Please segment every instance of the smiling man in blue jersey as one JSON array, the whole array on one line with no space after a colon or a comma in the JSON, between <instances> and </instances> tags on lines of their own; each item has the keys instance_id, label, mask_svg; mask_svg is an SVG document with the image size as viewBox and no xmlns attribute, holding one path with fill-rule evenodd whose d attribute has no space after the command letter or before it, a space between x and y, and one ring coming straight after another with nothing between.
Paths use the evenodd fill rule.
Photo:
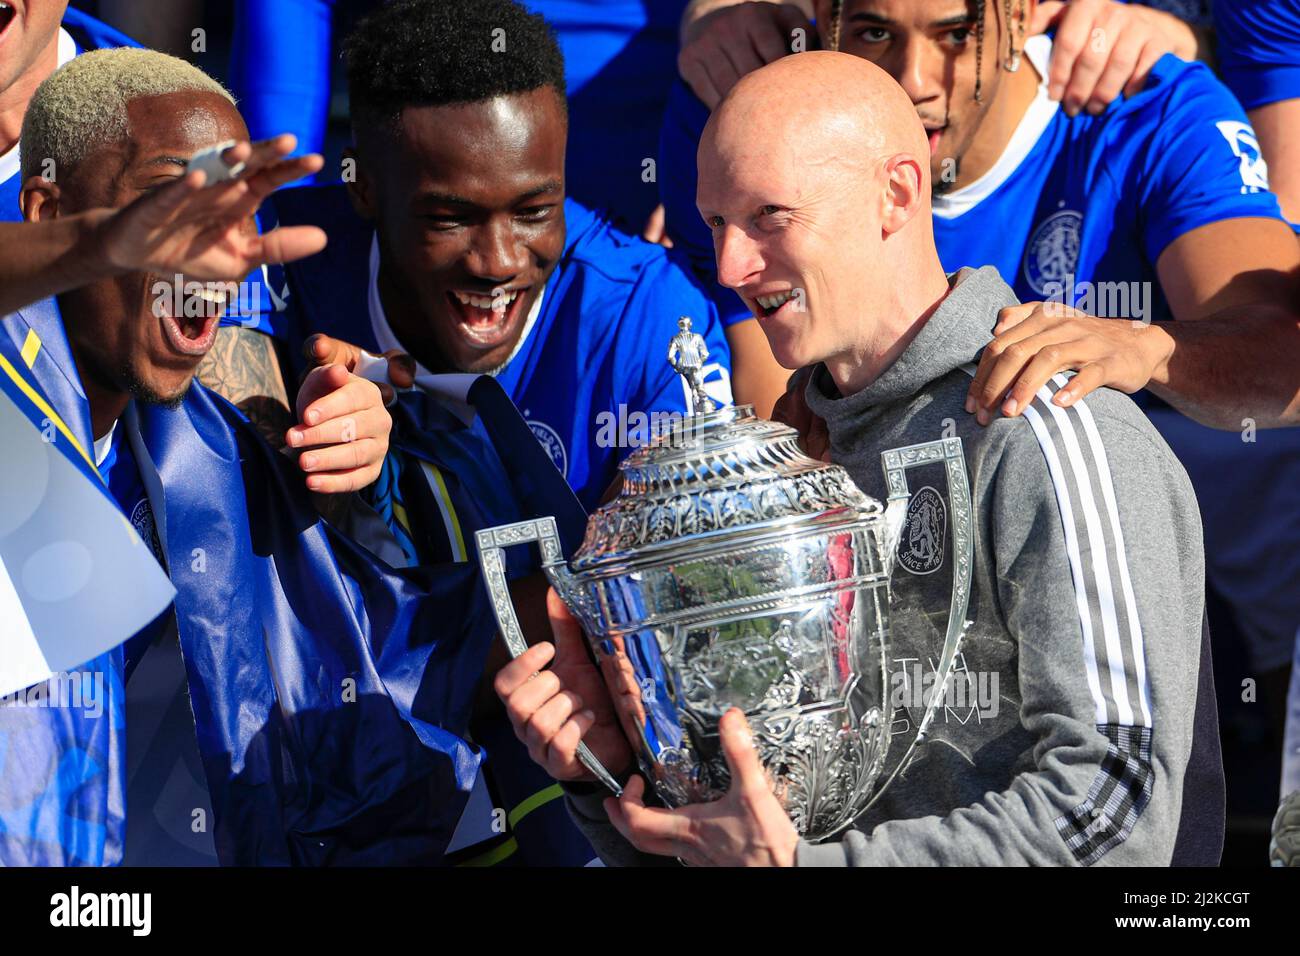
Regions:
<instances>
[{"instance_id":1,"label":"smiling man in blue jersey","mask_svg":"<svg viewBox=\"0 0 1300 956\"><path fill-rule=\"evenodd\" d=\"M603 218L564 197L566 110L562 57L546 23L510 0L436 2L403 0L380 9L358 27L346 46L355 149L346 159L356 172L344 186L289 191L276 197L280 222L321 224L330 236L329 249L288 269L292 323L300 339L319 331L374 351L403 350L430 372L491 372L523 414L537 438L588 509L600 499L632 441L646 438L632 425L658 413L686 412L686 392L663 356L681 315L690 316L713 356L704 381L716 400L730 401L727 347L711 303L662 249L617 232Z\"/></svg>"}]
</instances>

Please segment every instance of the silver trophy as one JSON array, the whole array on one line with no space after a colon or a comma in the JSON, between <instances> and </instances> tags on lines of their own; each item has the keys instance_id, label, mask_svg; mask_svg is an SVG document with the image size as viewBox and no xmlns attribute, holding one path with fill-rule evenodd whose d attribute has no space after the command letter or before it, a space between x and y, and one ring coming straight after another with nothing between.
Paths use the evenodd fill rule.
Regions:
<instances>
[{"instance_id":1,"label":"silver trophy","mask_svg":"<svg viewBox=\"0 0 1300 956\"><path fill-rule=\"evenodd\" d=\"M967 623L973 524L961 439L951 438L890 450L881 457L889 494L885 505L863 494L841 467L812 460L799 450L794 429L757 418L751 405L713 409L697 379L670 349L670 359L694 397L694 415L681 419L623 461L621 493L590 516L583 545L566 563L553 519L543 518L478 531L480 560L499 626L514 657L527 649L506 587L503 547L537 541L548 580L581 623L641 769L670 807L718 798L730 783L718 736L718 719L733 706L743 710L751 726L758 752L795 826L807 840L824 840L848 826L885 790L925 738L953 669ZM952 594L933 690L917 725L890 757L889 628L890 577L910 498L907 471L922 464L946 471L952 528ZM617 794L618 784L584 747L582 761ZM691 334L688 321L676 338Z\"/></svg>"}]
</instances>

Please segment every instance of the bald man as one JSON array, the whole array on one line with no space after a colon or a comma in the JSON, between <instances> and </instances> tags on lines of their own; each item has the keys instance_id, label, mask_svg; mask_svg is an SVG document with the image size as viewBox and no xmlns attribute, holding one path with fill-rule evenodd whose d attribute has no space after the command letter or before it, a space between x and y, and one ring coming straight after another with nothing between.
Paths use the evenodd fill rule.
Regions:
<instances>
[{"instance_id":1,"label":"bald man","mask_svg":"<svg viewBox=\"0 0 1300 956\"><path fill-rule=\"evenodd\" d=\"M497 685L519 734L556 779L569 782L571 809L603 857L610 863L646 862L650 853L698 864L830 865L1019 864L1051 865L1216 863L1222 840L1222 778L1203 632L1203 555L1196 503L1185 472L1129 398L1104 388L1067 410L1040 397L1024 416L981 427L963 411L973 361L1013 293L991 267L944 275L932 236L927 138L906 95L885 73L864 60L837 53L809 53L778 61L742 79L712 116L700 149L698 206L712 229L719 278L753 308L779 362L788 369L811 368L806 400L829 430L830 454L869 495L887 497L880 454L892 448L953 436L961 439L974 523L970 621L958 666L966 678L998 688L982 709L942 707L917 760L843 837L815 846L800 839L758 764L743 716L733 709L722 721L722 745L732 773L731 790L717 802L672 810L645 805L643 780L631 778L621 800L602 799L571 754L581 736L616 774L632 767L627 747L610 729L610 709L584 655L571 653L575 626L551 603L558 653L546 679L530 679L554 654L549 644L534 648L499 674ZM900 539L891 606L895 700L894 747L905 747L924 704L914 694L946 624L954 553L953 528L964 493L937 469L920 474L936 493L915 495Z\"/></svg>"}]
</instances>

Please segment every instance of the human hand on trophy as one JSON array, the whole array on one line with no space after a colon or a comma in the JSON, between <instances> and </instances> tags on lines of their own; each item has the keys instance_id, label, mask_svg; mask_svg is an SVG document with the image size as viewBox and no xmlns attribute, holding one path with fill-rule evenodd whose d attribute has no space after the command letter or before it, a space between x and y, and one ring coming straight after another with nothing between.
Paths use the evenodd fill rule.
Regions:
<instances>
[{"instance_id":1,"label":"human hand on trophy","mask_svg":"<svg viewBox=\"0 0 1300 956\"><path fill-rule=\"evenodd\" d=\"M799 434L799 446L808 456L823 462L830 462L829 435L826 423L809 409L805 396L808 381L813 368L803 368L791 376L785 393L778 399L773 408L771 419L794 428Z\"/></svg>"},{"instance_id":2,"label":"human hand on trophy","mask_svg":"<svg viewBox=\"0 0 1300 956\"><path fill-rule=\"evenodd\" d=\"M642 852L675 857L692 866L793 866L799 835L773 790L772 783L760 761L747 720L738 708L731 708L719 721L720 744L732 778L728 792L721 799L670 810L644 806L645 781L638 775L628 782L620 799L609 797L604 803L607 814L621 835Z\"/></svg>"},{"instance_id":3,"label":"human hand on trophy","mask_svg":"<svg viewBox=\"0 0 1300 956\"><path fill-rule=\"evenodd\" d=\"M530 757L557 781L592 781L596 779L577 757L578 742L585 742L604 766L617 777L632 765L632 753L600 674L586 653L581 627L552 588L545 599L554 642L538 643L503 667L494 678L494 688L504 704L516 736L527 747Z\"/></svg>"}]
</instances>

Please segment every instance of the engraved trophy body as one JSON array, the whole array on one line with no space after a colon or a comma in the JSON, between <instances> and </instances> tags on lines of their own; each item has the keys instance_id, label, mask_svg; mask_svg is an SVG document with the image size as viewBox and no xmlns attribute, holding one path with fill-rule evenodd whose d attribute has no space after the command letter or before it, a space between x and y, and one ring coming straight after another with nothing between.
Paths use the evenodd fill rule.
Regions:
<instances>
[{"instance_id":1,"label":"engraved trophy body","mask_svg":"<svg viewBox=\"0 0 1300 956\"><path fill-rule=\"evenodd\" d=\"M718 736L718 720L733 705L746 714L764 765L797 829L807 840L825 839L851 824L904 766L931 723L960 648L969 596L972 516L960 439L953 438L892 450L882 456L890 499L884 505L860 492L842 468L813 460L799 451L795 429L757 418L750 405L713 409L693 376L685 374L698 412L681 420L623 461L621 493L591 515L583 544L566 562L552 518L541 518L477 532L480 559L498 622L514 656L526 650L505 585L503 547L537 540L548 578L584 629L624 730L648 779L670 807L718 798L730 783ZM890 575L908 501L907 468L940 461L946 466L953 527L953 591L935 691L918 729L882 786L877 787L890 743L889 644ZM583 762L616 793L619 786L587 751Z\"/></svg>"}]
</instances>

